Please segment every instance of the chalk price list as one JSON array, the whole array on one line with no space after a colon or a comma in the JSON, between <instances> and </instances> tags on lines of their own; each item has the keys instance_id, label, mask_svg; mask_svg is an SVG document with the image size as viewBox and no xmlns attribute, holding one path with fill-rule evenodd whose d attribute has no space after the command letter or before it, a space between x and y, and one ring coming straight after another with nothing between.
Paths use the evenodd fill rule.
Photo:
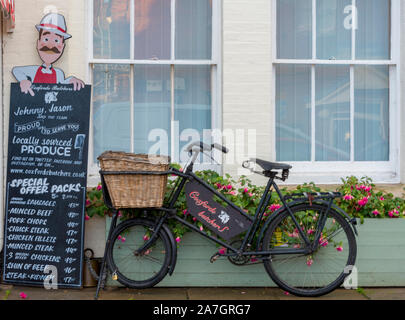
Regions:
<instances>
[{"instance_id":1,"label":"chalk price list","mask_svg":"<svg viewBox=\"0 0 405 320\"><path fill-rule=\"evenodd\" d=\"M81 286L81 256L83 241L83 218L85 202L87 167L86 138L88 134L88 120L84 115L87 110L80 110L81 106L75 105L72 89L65 86L32 86L35 93L34 100L28 101L30 97L14 91L15 100L11 102L8 158L6 218L6 234L4 276L5 281L40 285L46 280L62 286Z\"/></svg>"}]
</instances>

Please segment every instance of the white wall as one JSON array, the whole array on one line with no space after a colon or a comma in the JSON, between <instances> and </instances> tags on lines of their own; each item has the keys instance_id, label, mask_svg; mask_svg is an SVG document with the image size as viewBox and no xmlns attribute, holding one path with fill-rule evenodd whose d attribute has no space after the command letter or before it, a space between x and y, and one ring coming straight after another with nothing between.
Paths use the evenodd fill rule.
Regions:
<instances>
[{"instance_id":1,"label":"white wall","mask_svg":"<svg viewBox=\"0 0 405 320\"><path fill-rule=\"evenodd\" d=\"M235 133L237 129L244 129L245 145L244 155L247 157L256 155L248 155L247 138L248 129L255 129L257 133L256 152L258 158L271 160L275 157L272 153L273 137L272 133L273 113L272 69L271 56L272 49L271 42L271 0L223 0L223 130L231 130ZM225 164L224 171L236 176L241 166L241 161L237 156L234 164ZM239 141L234 146L227 144L230 148L239 149L243 142ZM256 181L265 181L257 176L251 176Z\"/></svg>"}]
</instances>

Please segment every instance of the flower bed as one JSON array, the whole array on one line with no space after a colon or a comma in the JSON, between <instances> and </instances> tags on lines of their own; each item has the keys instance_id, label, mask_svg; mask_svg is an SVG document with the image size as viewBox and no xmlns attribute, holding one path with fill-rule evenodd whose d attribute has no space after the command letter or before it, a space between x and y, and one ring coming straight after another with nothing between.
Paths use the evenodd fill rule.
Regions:
<instances>
[{"instance_id":1,"label":"flower bed","mask_svg":"<svg viewBox=\"0 0 405 320\"><path fill-rule=\"evenodd\" d=\"M370 178L364 177L360 179L352 176L342 179L342 184L335 190L342 193L343 197L335 200L335 203L350 215L359 219L362 223L365 218L387 219L404 218L405 202L403 198L396 197L391 193L376 190ZM208 170L195 173L215 188L222 194L236 205L244 209L246 213L253 216L264 191L265 186L256 186L245 176L241 176L236 180L232 179L230 175L221 176L213 171ZM105 206L102 197L102 191L100 185L95 188L88 190L86 202L86 220L95 215L103 216L111 214ZM196 224L202 231L205 227L187 212L184 190L180 195L176 205L178 215L184 217L190 222ZM322 190L313 183L307 183L290 190L286 187L281 189L283 195L299 192L312 192L331 191L329 190ZM184 236L188 230L188 228L176 221L170 221L170 226L178 243L181 243ZM267 218L281 206L281 202L277 194L275 193L267 207L263 220ZM141 210L120 210L119 215L124 219L140 214ZM176 180L173 176L168 182L168 186L166 194L167 199L175 185Z\"/></svg>"},{"instance_id":2,"label":"flower bed","mask_svg":"<svg viewBox=\"0 0 405 320\"><path fill-rule=\"evenodd\" d=\"M358 218L361 223L358 227L359 234L357 238L358 252L356 264L359 286L405 286L405 238L403 234L405 227L404 213L405 207L405 200L383 191L377 191L375 186L369 178L365 177L360 179L353 177L346 177L335 191L342 192L343 197L336 200L336 204L352 216ZM264 269L263 264L257 264L240 267L233 265L226 259L220 259L213 264L208 261L211 255L219 249L215 244L195 233L188 233L186 227L174 221L169 222L178 244L178 261L173 277L167 277L157 286L244 286L249 287L274 286ZM243 176L236 180L227 175L223 177L212 171L205 171L196 173L225 196L246 211L249 215L253 215L265 187L254 185L247 177ZM95 216L107 216L105 234L109 231L110 213L103 203L101 186L88 190L86 205L86 219ZM176 205L178 215L186 217L188 221L193 222L203 229L203 225L188 214L186 207L185 196L182 192ZM282 194L288 194L296 192L320 192L329 190L322 190L313 183L307 183L291 189L281 188ZM264 221L280 207L280 200L276 194L267 206ZM121 219L125 219L138 214L138 210L120 210ZM175 179L171 178L168 183L167 197L175 184ZM120 285L109 277L108 284L112 286Z\"/></svg>"}]
</instances>

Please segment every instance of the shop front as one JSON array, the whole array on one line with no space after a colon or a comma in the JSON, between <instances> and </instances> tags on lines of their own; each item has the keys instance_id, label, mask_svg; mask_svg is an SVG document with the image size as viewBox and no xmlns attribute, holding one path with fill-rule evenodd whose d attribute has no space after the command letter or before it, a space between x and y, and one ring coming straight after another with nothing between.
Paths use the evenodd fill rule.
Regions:
<instances>
[{"instance_id":1,"label":"shop front","mask_svg":"<svg viewBox=\"0 0 405 320\"><path fill-rule=\"evenodd\" d=\"M38 31L35 27L48 12L60 13L65 17L67 31L72 37L66 41L63 55L55 63L55 67L64 70L66 78L73 76L92 86L87 187L95 187L100 183L98 156L107 150L168 155L177 163L184 164L188 158L184 147L191 141L219 142L231 150L227 156L201 157L196 169L212 169L235 177L248 173L240 168L246 158L261 158L266 160L290 163L293 167L287 184L294 185L309 182L325 185L339 184L342 178L353 175L370 177L376 185L389 185L399 196L405 181L404 151L405 132L403 128L402 93L404 88L402 64L404 39L400 36L404 28L405 8L401 1L341 0L325 1L295 0L93 0L55 1L1 0L2 11L0 99L2 103L0 139L2 143L0 162L0 193L0 230L4 229L4 199L11 83L18 81L12 71L15 66L41 65L36 49ZM102 255L105 223L99 220L86 236L86 243L94 249L97 257ZM263 185L266 181L259 176L251 175L254 184ZM3 231L0 235L1 248L3 243Z\"/></svg>"}]
</instances>

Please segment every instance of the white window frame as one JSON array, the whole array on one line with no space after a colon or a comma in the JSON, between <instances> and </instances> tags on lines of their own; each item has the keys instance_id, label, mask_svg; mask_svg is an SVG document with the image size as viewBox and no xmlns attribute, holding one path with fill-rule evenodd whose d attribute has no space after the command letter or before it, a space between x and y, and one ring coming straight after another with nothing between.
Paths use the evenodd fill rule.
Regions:
<instances>
[{"instance_id":1,"label":"white window frame","mask_svg":"<svg viewBox=\"0 0 405 320\"><path fill-rule=\"evenodd\" d=\"M316 0L312 0L312 59L277 59L277 1L273 1L271 10L272 24L273 29L272 36L273 47L272 52L273 71L272 86L273 91L272 130L273 134L272 149L274 156L276 153L276 66L284 64L302 64L311 66L311 86L312 90L311 97L311 123L315 124L315 66L324 65L345 65L350 66L350 80L351 140L351 161L315 161L315 125L311 125L312 134L311 151L311 161L300 162L294 161L289 162L293 167L288 183L293 184L312 181L316 183L329 184L341 183L340 179L350 175L371 177L376 183L400 183L400 103L401 99L400 84L400 11L401 7L400 0L391 0L391 60L355 60L355 30L352 31L352 60L324 60L316 59L317 42L316 33ZM352 134L354 130L354 69L355 65L385 65L389 67L389 111L389 134L390 138L389 161L354 161L354 140ZM352 5L356 6L356 0L352 0Z\"/></svg>"},{"instance_id":2,"label":"white window frame","mask_svg":"<svg viewBox=\"0 0 405 320\"><path fill-rule=\"evenodd\" d=\"M171 120L174 121L174 70L175 66L184 65L204 65L211 66L211 130L222 130L222 58L222 27L221 23L222 4L222 0L212 0L213 5L212 18L212 54L210 60L179 60L175 59L175 8L176 0L171 0L171 57L167 60L138 60L134 58L134 42L135 0L130 0L130 59L95 59L93 56L93 0L86 0L87 22L88 29L87 36L87 63L88 67L87 72L87 79L89 83L93 83L92 79L93 67L97 64L122 64L130 66L130 74L131 88L133 85L134 65L166 65L171 67ZM100 169L97 162L93 161L93 105L91 105L89 144L88 179L88 185L92 186L96 185L100 181L99 172ZM134 119L133 115L134 109L133 89L130 93L131 113L131 148L130 152L134 152ZM218 171L222 171L222 166L215 164L195 164L196 170L210 169ZM172 134L171 133L172 154L174 142L173 126L171 126Z\"/></svg>"}]
</instances>

